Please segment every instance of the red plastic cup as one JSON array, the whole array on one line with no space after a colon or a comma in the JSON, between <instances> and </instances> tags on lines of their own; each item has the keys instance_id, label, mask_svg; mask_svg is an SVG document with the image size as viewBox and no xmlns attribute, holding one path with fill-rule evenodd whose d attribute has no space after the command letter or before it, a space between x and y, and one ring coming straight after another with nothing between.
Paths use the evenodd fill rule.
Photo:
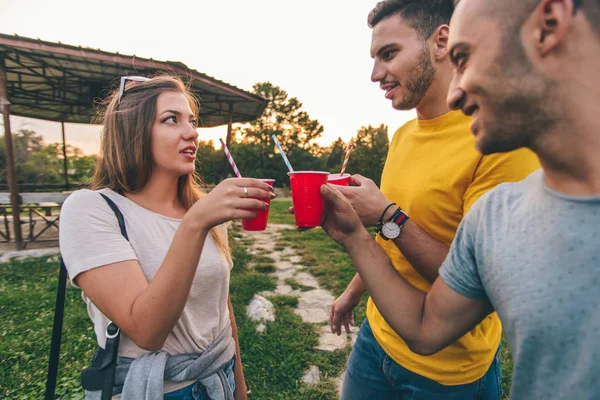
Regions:
<instances>
[{"instance_id":1,"label":"red plastic cup","mask_svg":"<svg viewBox=\"0 0 600 400\"><path fill-rule=\"evenodd\" d=\"M336 185L345 186L349 186L350 174L348 174L344 173L344 175L336 174L330 174L328 177L328 183Z\"/></svg>"},{"instance_id":2,"label":"red plastic cup","mask_svg":"<svg viewBox=\"0 0 600 400\"><path fill-rule=\"evenodd\" d=\"M324 206L324 202L320 192L320 187L327 183L329 173L320 171L297 171L289 173L295 219L297 227L313 227L320 226Z\"/></svg>"},{"instance_id":3,"label":"red plastic cup","mask_svg":"<svg viewBox=\"0 0 600 400\"><path fill-rule=\"evenodd\" d=\"M262 231L266 229L268 220L269 210L271 208L266 208L268 209L258 211L258 216L254 218L250 219L242 219L242 226L245 231ZM258 179L272 186L275 181L274 179ZM270 200L260 199L262 201L270 205ZM256 209L251 211L257 211Z\"/></svg>"}]
</instances>

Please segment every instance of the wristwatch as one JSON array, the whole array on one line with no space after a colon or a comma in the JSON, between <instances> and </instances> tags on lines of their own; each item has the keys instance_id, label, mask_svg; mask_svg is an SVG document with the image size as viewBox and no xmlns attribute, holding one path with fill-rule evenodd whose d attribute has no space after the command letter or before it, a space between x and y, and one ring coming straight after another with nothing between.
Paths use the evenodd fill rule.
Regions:
<instances>
[{"instance_id":1,"label":"wristwatch","mask_svg":"<svg viewBox=\"0 0 600 400\"><path fill-rule=\"evenodd\" d=\"M378 234L385 240L395 239L399 237L403 226L409 218L407 214L399 207L394 213L387 221L383 222L382 221L378 222L377 229Z\"/></svg>"}]
</instances>

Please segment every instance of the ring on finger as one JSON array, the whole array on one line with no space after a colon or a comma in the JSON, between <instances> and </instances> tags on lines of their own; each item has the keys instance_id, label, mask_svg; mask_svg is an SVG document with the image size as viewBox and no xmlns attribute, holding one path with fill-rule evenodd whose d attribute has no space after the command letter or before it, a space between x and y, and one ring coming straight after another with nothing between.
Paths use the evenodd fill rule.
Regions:
<instances>
[{"instance_id":1,"label":"ring on finger","mask_svg":"<svg viewBox=\"0 0 600 400\"><path fill-rule=\"evenodd\" d=\"M248 195L248 189L247 187L243 187L244 191L244 196L242 197L246 198Z\"/></svg>"}]
</instances>

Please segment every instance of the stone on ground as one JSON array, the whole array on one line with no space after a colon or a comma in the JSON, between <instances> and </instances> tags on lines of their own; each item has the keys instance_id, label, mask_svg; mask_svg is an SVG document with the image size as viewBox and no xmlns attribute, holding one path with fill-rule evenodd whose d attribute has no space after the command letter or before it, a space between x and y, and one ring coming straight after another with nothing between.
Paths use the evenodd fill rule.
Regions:
<instances>
[{"instance_id":1,"label":"stone on ground","mask_svg":"<svg viewBox=\"0 0 600 400\"><path fill-rule=\"evenodd\" d=\"M250 303L247 307L247 317L255 321L275 321L275 311L273 305L270 301L259 295L254 295L254 296Z\"/></svg>"},{"instance_id":2,"label":"stone on ground","mask_svg":"<svg viewBox=\"0 0 600 400\"><path fill-rule=\"evenodd\" d=\"M305 374L302 378L302 381L309 386L318 384L321 380L320 371L318 367L316 366L311 366L310 368Z\"/></svg>"}]
</instances>

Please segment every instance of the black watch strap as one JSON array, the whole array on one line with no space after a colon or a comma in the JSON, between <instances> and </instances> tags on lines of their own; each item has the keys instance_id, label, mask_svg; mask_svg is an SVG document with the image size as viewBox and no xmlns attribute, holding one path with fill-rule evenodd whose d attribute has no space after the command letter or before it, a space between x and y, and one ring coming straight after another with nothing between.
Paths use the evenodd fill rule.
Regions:
<instances>
[{"instance_id":1,"label":"black watch strap","mask_svg":"<svg viewBox=\"0 0 600 400\"><path fill-rule=\"evenodd\" d=\"M395 211L390 218L388 218L385 222L395 221L398 216L404 212L402 210L399 206Z\"/></svg>"},{"instance_id":2,"label":"black watch strap","mask_svg":"<svg viewBox=\"0 0 600 400\"><path fill-rule=\"evenodd\" d=\"M399 207L398 208L390 218L386 222L392 221L396 222L399 226L403 226L409 218L410 219L406 212Z\"/></svg>"}]
</instances>

